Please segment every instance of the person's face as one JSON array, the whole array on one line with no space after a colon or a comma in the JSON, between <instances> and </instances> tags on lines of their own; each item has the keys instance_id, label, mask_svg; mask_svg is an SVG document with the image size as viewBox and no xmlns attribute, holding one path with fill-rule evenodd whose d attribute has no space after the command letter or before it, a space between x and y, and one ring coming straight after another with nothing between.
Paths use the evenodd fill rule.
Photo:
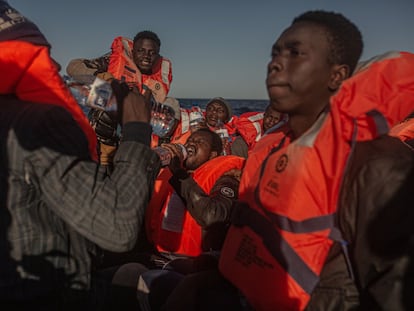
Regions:
<instances>
[{"instance_id":1,"label":"person's face","mask_svg":"<svg viewBox=\"0 0 414 311\"><path fill-rule=\"evenodd\" d=\"M285 30L272 47L271 60L268 65L268 69L266 83L268 94L273 108L283 113L307 115L311 114L318 113L329 103L329 99L332 94L332 89L338 86L333 81L337 81L337 77L335 74L336 65L329 64L328 57L330 50L327 37L326 30L322 27L313 23L305 22L298 22Z\"/></svg>"},{"instance_id":2,"label":"person's face","mask_svg":"<svg viewBox=\"0 0 414 311\"><path fill-rule=\"evenodd\" d=\"M159 46L153 40L149 39L139 39L134 44L132 53L133 55L133 59L139 70L144 74L151 74L153 65L155 64L159 57Z\"/></svg>"},{"instance_id":3,"label":"person's face","mask_svg":"<svg viewBox=\"0 0 414 311\"><path fill-rule=\"evenodd\" d=\"M227 109L225 105L219 102L211 102L206 108L206 121L209 126L213 127L217 126L217 124L219 120L224 123L228 120L228 113Z\"/></svg>"},{"instance_id":4,"label":"person's face","mask_svg":"<svg viewBox=\"0 0 414 311\"><path fill-rule=\"evenodd\" d=\"M217 156L217 152L212 151L212 137L206 132L201 131L193 132L186 142L185 145L188 154L187 158L185 162L185 166L187 170L194 170L196 169L209 160Z\"/></svg>"},{"instance_id":5,"label":"person's face","mask_svg":"<svg viewBox=\"0 0 414 311\"><path fill-rule=\"evenodd\" d=\"M265 112L263 118L263 131L265 132L270 128L274 126L280 119L280 113L272 108L273 107L268 107Z\"/></svg>"}]
</instances>

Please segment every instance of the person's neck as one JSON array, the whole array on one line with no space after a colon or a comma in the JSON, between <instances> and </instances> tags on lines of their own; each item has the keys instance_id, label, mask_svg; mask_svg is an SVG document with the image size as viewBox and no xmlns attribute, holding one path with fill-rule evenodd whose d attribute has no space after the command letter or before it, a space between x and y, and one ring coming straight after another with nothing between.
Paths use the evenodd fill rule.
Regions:
<instances>
[{"instance_id":1,"label":"person's neck","mask_svg":"<svg viewBox=\"0 0 414 311\"><path fill-rule=\"evenodd\" d=\"M300 114L289 115L288 124L289 127L292 140L294 140L303 135L316 121L322 112L325 111L326 107L325 106L322 110L317 113L304 115Z\"/></svg>"}]
</instances>

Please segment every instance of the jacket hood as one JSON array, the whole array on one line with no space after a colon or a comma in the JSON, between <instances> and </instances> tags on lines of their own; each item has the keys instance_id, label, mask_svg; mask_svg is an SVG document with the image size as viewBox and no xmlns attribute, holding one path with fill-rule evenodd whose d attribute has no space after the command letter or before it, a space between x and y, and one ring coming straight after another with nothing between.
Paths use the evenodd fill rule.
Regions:
<instances>
[{"instance_id":1,"label":"jacket hood","mask_svg":"<svg viewBox=\"0 0 414 311\"><path fill-rule=\"evenodd\" d=\"M25 41L37 45L46 46L50 48L50 44L43 35L40 31L38 27L32 22L12 7L5 1L0 0L0 42L5 41L10 41L14 40Z\"/></svg>"}]
</instances>

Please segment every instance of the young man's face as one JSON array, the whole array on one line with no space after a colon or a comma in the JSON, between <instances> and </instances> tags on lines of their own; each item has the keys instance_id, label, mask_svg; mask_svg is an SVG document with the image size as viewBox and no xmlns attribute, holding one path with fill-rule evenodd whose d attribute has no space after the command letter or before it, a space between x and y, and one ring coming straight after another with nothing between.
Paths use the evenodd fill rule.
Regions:
<instances>
[{"instance_id":1,"label":"young man's face","mask_svg":"<svg viewBox=\"0 0 414 311\"><path fill-rule=\"evenodd\" d=\"M221 121L223 124L227 121L229 116L228 113L227 107L223 104L219 102L211 102L206 108L206 121L208 125L213 127L217 126L218 121Z\"/></svg>"},{"instance_id":2,"label":"young man's face","mask_svg":"<svg viewBox=\"0 0 414 311\"><path fill-rule=\"evenodd\" d=\"M265 110L263 118L263 132L265 132L276 124L280 119L281 114L270 106Z\"/></svg>"},{"instance_id":3,"label":"young man's face","mask_svg":"<svg viewBox=\"0 0 414 311\"><path fill-rule=\"evenodd\" d=\"M133 59L139 70L144 74L151 74L153 65L155 64L159 57L159 47L156 42L150 39L139 39L134 44L132 53L133 55Z\"/></svg>"},{"instance_id":4,"label":"young man's face","mask_svg":"<svg viewBox=\"0 0 414 311\"><path fill-rule=\"evenodd\" d=\"M188 139L185 144L188 154L188 156L185 162L185 166L187 170L194 170L212 158L216 157L218 152L212 152L212 139L211 135L207 132L201 131L197 131L193 133Z\"/></svg>"},{"instance_id":5,"label":"young man's face","mask_svg":"<svg viewBox=\"0 0 414 311\"><path fill-rule=\"evenodd\" d=\"M285 30L273 46L272 49L272 58L268 66L268 70L266 82L268 92L272 107L277 110L283 113L296 114L311 114L316 110L327 105L330 97L332 93L329 89L329 82L332 76L333 66L328 62L329 48L326 31L324 28L313 23L305 22L298 22Z\"/></svg>"}]
</instances>

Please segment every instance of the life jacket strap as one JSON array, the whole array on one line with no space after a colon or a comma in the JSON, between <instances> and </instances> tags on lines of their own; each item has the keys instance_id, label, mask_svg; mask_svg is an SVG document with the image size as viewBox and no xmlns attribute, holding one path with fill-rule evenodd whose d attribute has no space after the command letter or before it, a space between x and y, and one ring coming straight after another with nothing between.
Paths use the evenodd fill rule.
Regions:
<instances>
[{"instance_id":1,"label":"life jacket strap","mask_svg":"<svg viewBox=\"0 0 414 311\"><path fill-rule=\"evenodd\" d=\"M373 109L375 110L368 111L366 114L372 118L376 126L378 136L386 134L389 132L389 128L388 123L385 117L382 113L377 110Z\"/></svg>"},{"instance_id":2,"label":"life jacket strap","mask_svg":"<svg viewBox=\"0 0 414 311\"><path fill-rule=\"evenodd\" d=\"M331 231L330 235L330 239L340 244L346 263L348 272L351 279L353 281L355 280L355 276L353 268L351 262L348 247L349 243L344 239L342 234L340 230L337 226L334 226Z\"/></svg>"}]
</instances>

